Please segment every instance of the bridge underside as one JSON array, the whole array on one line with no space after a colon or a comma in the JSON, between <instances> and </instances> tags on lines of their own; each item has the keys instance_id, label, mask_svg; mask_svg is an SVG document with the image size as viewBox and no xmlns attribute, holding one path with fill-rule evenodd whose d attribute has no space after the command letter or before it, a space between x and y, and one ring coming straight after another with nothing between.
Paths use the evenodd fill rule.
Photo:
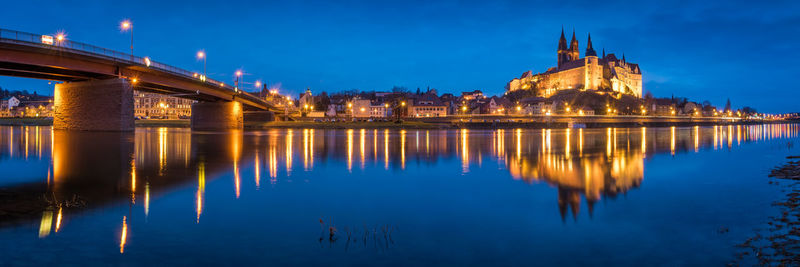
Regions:
<instances>
[{"instance_id":1,"label":"bridge underside","mask_svg":"<svg viewBox=\"0 0 800 267\"><path fill-rule=\"evenodd\" d=\"M113 78L104 80L93 80L61 83L55 86L54 101L54 129L61 130L96 131L134 131L134 107L133 90L139 87L125 79ZM192 105L191 128L197 130L218 130L239 129L243 128L244 112L242 103L234 101L198 101ZM256 117L248 115L249 119Z\"/></svg>"}]
</instances>

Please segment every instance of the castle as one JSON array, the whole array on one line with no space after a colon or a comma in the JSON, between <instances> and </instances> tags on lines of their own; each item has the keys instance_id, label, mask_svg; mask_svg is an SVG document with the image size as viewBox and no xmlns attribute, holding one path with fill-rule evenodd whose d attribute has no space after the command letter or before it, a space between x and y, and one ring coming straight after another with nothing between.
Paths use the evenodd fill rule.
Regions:
<instances>
[{"instance_id":1,"label":"castle","mask_svg":"<svg viewBox=\"0 0 800 267\"><path fill-rule=\"evenodd\" d=\"M593 90L612 90L616 92L642 97L642 77L640 67L636 64L627 62L623 53L622 59L618 59L613 53L606 55L604 49L600 58L592 46L591 35L589 34L584 58L580 58L579 46L574 31L568 48L563 28L562 30L557 52L557 66L549 68L546 72L535 74L531 71L525 72L521 77L511 80L506 86L507 93L517 90L538 90L537 95L543 97L550 97L559 90L570 89Z\"/></svg>"}]
</instances>

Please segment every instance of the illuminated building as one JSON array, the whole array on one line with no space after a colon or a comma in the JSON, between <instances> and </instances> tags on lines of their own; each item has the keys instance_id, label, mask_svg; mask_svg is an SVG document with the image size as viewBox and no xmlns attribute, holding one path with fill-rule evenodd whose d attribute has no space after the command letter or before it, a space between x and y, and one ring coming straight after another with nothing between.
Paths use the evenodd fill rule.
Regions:
<instances>
[{"instance_id":1,"label":"illuminated building","mask_svg":"<svg viewBox=\"0 0 800 267\"><path fill-rule=\"evenodd\" d=\"M352 102L352 107L351 111L353 117L358 118L376 118L389 117L389 107L382 103L377 102L367 99L354 99Z\"/></svg>"},{"instance_id":2,"label":"illuminated building","mask_svg":"<svg viewBox=\"0 0 800 267\"><path fill-rule=\"evenodd\" d=\"M165 95L135 91L134 94L134 113L136 117L147 118L179 119L190 118L191 116L191 106L194 101L189 99L178 98Z\"/></svg>"},{"instance_id":3,"label":"illuminated building","mask_svg":"<svg viewBox=\"0 0 800 267\"><path fill-rule=\"evenodd\" d=\"M448 109L446 105L442 103L440 99L434 94L430 93L427 93L414 99L408 106L408 116L415 117L443 117L447 115L447 111Z\"/></svg>"},{"instance_id":4,"label":"illuminated building","mask_svg":"<svg viewBox=\"0 0 800 267\"><path fill-rule=\"evenodd\" d=\"M627 62L624 56L620 60L613 54L606 55L604 50L600 58L593 48L590 34L584 57L580 59L579 46L574 31L569 47L567 47L567 42L562 29L557 52L557 66L549 68L546 72L535 74L531 71L527 71L519 78L512 79L506 86L506 91L525 90L539 90L538 95L544 97L551 96L560 90L572 89L591 90L605 89L620 93L634 95L642 98L642 74L638 64Z\"/></svg>"}]
</instances>

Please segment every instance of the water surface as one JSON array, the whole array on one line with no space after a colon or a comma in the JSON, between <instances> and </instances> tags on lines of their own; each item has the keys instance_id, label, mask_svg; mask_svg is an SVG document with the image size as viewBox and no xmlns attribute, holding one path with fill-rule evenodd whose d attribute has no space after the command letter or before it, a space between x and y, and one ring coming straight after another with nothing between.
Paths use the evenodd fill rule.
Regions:
<instances>
[{"instance_id":1,"label":"water surface","mask_svg":"<svg viewBox=\"0 0 800 267\"><path fill-rule=\"evenodd\" d=\"M336 130L306 129L220 132L196 132L174 128L138 128L135 133L87 133L54 131L49 127L0 127L0 200L6 206L34 208L42 199L83 203L86 207L54 207L0 221L0 262L14 264L79 263L126 264L428 264L577 265L584 264L627 265L724 264L734 259L735 245L750 237L776 211L769 204L780 197L779 189L767 183L768 169L784 162L785 155L800 154L797 124L773 125L651 128L472 130Z\"/></svg>"}]
</instances>

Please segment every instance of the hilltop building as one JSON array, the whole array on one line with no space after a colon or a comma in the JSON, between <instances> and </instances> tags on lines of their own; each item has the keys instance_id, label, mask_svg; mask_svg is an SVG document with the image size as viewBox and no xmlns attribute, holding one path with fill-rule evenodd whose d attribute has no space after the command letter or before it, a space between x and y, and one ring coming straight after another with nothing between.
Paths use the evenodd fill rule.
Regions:
<instances>
[{"instance_id":1,"label":"hilltop building","mask_svg":"<svg viewBox=\"0 0 800 267\"><path fill-rule=\"evenodd\" d=\"M537 96L548 97L554 94L559 90L571 89L590 90L611 90L615 92L642 97L642 74L638 64L627 62L624 55L619 60L614 53L606 55L604 49L600 58L592 47L591 35L589 35L583 59L580 56L579 45L574 32L568 47L563 28L557 50L557 66L549 68L546 72L535 74L531 71L524 72L520 78L512 79L506 86L507 93L518 90L537 90Z\"/></svg>"}]
</instances>

